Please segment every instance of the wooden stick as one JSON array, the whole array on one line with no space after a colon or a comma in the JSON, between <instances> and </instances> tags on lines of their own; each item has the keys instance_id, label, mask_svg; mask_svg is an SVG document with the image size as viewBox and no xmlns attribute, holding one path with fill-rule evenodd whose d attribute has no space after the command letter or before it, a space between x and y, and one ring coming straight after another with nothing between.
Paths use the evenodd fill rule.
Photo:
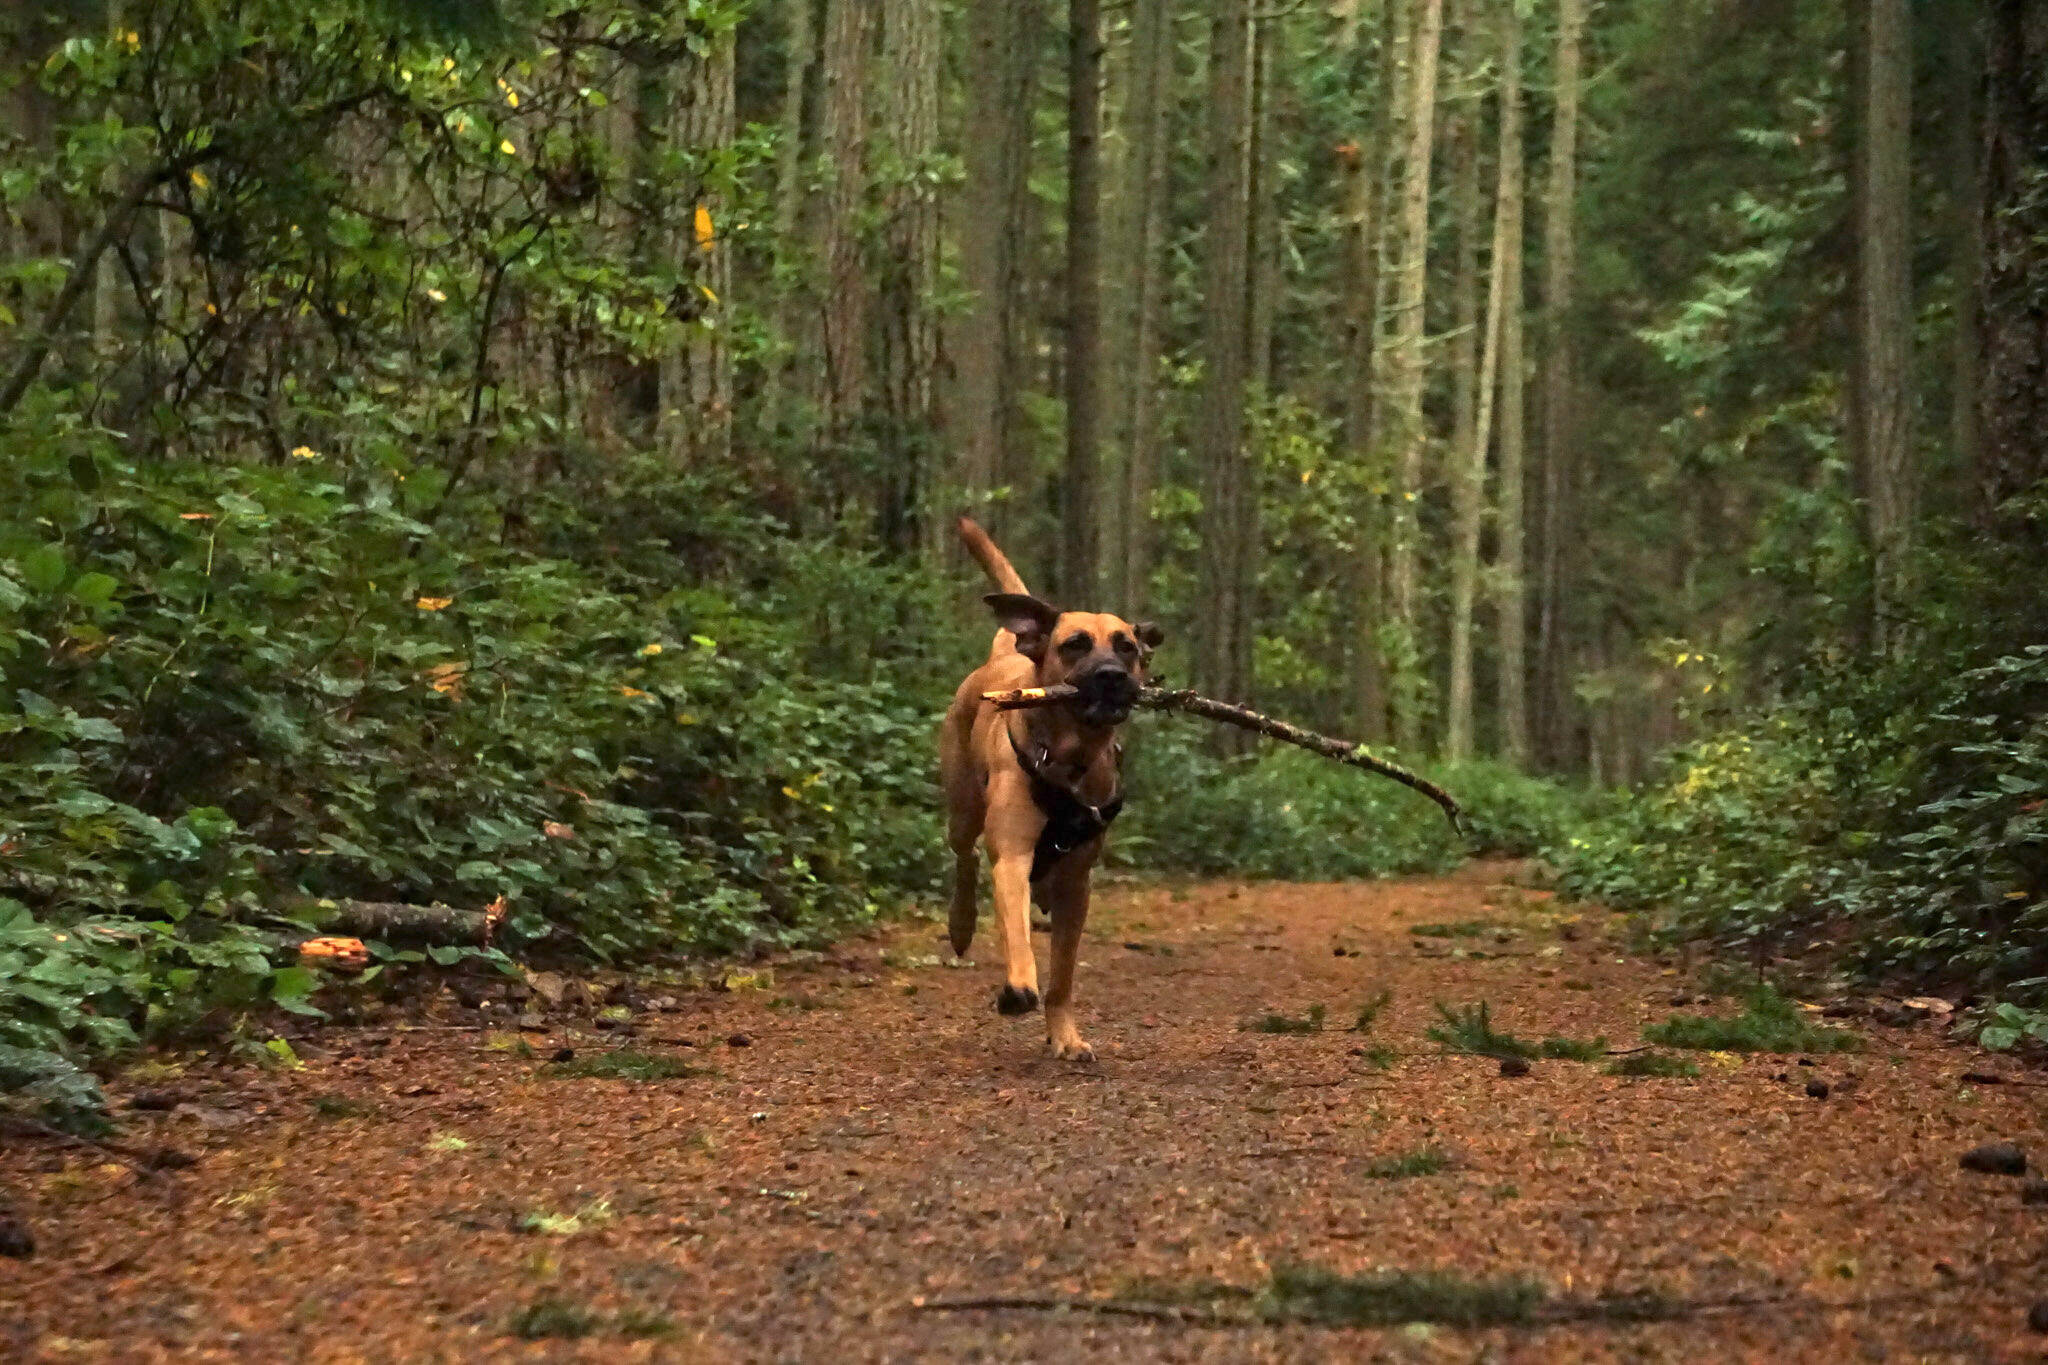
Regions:
<instances>
[{"instance_id":1,"label":"wooden stick","mask_svg":"<svg viewBox=\"0 0 2048 1365\"><path fill-rule=\"evenodd\" d=\"M1388 778L1421 793L1440 806L1459 835L1470 836L1459 804L1442 788L1415 773L1368 753L1364 746L1312 732L1243 707L1202 696L1191 690L1177 690L1146 686L1140 689L1136 705L1155 711L1184 713L1230 724ZM1054 686L985 691L982 698L1002 710L1026 709L1067 703L1079 696L1076 688L1063 684Z\"/></svg>"}]
</instances>

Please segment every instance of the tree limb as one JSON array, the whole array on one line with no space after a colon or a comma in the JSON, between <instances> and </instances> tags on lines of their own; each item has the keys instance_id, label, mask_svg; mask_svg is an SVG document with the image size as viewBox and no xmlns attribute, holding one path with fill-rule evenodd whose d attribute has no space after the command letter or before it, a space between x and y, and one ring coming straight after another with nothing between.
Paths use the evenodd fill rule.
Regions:
<instances>
[{"instance_id":1,"label":"tree limb","mask_svg":"<svg viewBox=\"0 0 2048 1365\"><path fill-rule=\"evenodd\" d=\"M1204 697L1191 690L1175 690L1148 686L1141 689L1136 704L1149 710L1184 713L1230 724L1387 778L1417 791L1439 805L1459 835L1470 837L1460 804L1440 787L1417 774L1369 753L1364 746L1312 732L1241 706ZM1023 688L983 692L983 699L1004 711L1065 704L1078 696L1076 688L1065 684L1042 688Z\"/></svg>"}]
</instances>

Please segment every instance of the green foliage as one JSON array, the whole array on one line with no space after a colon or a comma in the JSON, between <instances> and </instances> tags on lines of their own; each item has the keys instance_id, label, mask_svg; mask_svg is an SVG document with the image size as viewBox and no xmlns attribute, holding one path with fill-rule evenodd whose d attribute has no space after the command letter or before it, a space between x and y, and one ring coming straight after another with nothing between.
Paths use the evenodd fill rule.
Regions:
<instances>
[{"instance_id":1,"label":"green foliage","mask_svg":"<svg viewBox=\"0 0 2048 1365\"><path fill-rule=\"evenodd\" d=\"M1539 1049L1525 1040L1495 1029L1491 1022L1489 1001L1480 1001L1473 1005L1454 1008L1440 1001L1434 1005L1441 1022L1427 1030L1426 1037L1453 1051L1499 1058L1533 1058L1539 1055Z\"/></svg>"},{"instance_id":2,"label":"green foliage","mask_svg":"<svg viewBox=\"0 0 2048 1365\"><path fill-rule=\"evenodd\" d=\"M1204 737L1186 723L1145 726L1130 741L1132 802L1112 841L1111 856L1139 867L1294 880L1365 878L1446 870L1462 860L1466 851L1435 805L1405 788L1294 749L1274 745L1244 759L1220 760L1200 747ZM1582 800L1570 789L1487 762L1426 769L1467 809L1478 850L1524 855L1568 838L1582 817Z\"/></svg>"},{"instance_id":3,"label":"green foliage","mask_svg":"<svg viewBox=\"0 0 2048 1365\"><path fill-rule=\"evenodd\" d=\"M1450 1165L1449 1158L1435 1148L1425 1148L1391 1157L1375 1160L1367 1165L1364 1172L1367 1178L1393 1180L1438 1174Z\"/></svg>"},{"instance_id":4,"label":"green foliage","mask_svg":"<svg viewBox=\"0 0 2048 1365\"><path fill-rule=\"evenodd\" d=\"M1849 947L1866 972L1999 991L2023 1005L2043 999L2048 977L2048 647L2035 646L1945 674L1918 657L1856 677L1845 670L1817 670L1792 702L1675 752L1657 783L1567 840L1556 853L1566 892L1620 908L1644 910L1665 930L1745 948L1824 937ZM1966 659L1981 646L1949 636L1928 641L1927 656Z\"/></svg>"},{"instance_id":5,"label":"green foliage","mask_svg":"<svg viewBox=\"0 0 2048 1365\"><path fill-rule=\"evenodd\" d=\"M1559 1036L1552 1036L1544 1038L1537 1048L1538 1053L1545 1058L1586 1062L1594 1061L1606 1054L1608 1043L1607 1037L1599 1036L1589 1040L1577 1040Z\"/></svg>"},{"instance_id":6,"label":"green foliage","mask_svg":"<svg viewBox=\"0 0 2048 1365\"><path fill-rule=\"evenodd\" d=\"M578 1057L566 1062L549 1064L541 1073L551 1077L617 1079L643 1082L691 1077L706 1074L706 1069L671 1057L624 1049Z\"/></svg>"},{"instance_id":7,"label":"green foliage","mask_svg":"<svg viewBox=\"0 0 2048 1365\"><path fill-rule=\"evenodd\" d=\"M1243 1026L1247 1031L1271 1034L1292 1035L1306 1035L1322 1032L1326 1012L1322 1004L1311 1004L1303 1016L1296 1017L1273 1012L1264 1012Z\"/></svg>"},{"instance_id":8,"label":"green foliage","mask_svg":"<svg viewBox=\"0 0 2048 1365\"><path fill-rule=\"evenodd\" d=\"M1393 994L1391 988L1383 988L1359 1006L1351 1031L1368 1034L1375 1026L1379 1017L1392 1002Z\"/></svg>"},{"instance_id":9,"label":"green foliage","mask_svg":"<svg viewBox=\"0 0 2048 1365\"><path fill-rule=\"evenodd\" d=\"M1812 1024L1794 1003L1767 985L1759 985L1746 998L1744 1012L1734 1018L1680 1014L1644 1029L1643 1036L1650 1043L1690 1050L1785 1053L1824 1053L1860 1051L1863 1041L1850 1031Z\"/></svg>"},{"instance_id":10,"label":"green foliage","mask_svg":"<svg viewBox=\"0 0 2048 1365\"><path fill-rule=\"evenodd\" d=\"M1620 1058L1605 1068L1607 1074L1626 1077L1649 1078L1696 1078L1701 1074L1698 1065L1690 1060L1653 1052L1643 1052Z\"/></svg>"}]
</instances>

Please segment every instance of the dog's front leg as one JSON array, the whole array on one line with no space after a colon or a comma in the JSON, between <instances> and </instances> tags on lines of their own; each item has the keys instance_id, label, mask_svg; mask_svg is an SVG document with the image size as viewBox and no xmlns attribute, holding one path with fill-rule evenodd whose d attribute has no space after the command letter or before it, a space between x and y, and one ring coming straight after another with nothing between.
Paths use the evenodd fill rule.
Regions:
<instances>
[{"instance_id":1,"label":"dog's front leg","mask_svg":"<svg viewBox=\"0 0 2048 1365\"><path fill-rule=\"evenodd\" d=\"M1021 852L994 848L992 876L995 918L1004 953L1006 982L997 999L997 1010L1006 1015L1027 1014L1040 1006L1036 962L1030 936L1030 872L1033 854L1028 847Z\"/></svg>"},{"instance_id":2,"label":"dog's front leg","mask_svg":"<svg viewBox=\"0 0 2048 1365\"><path fill-rule=\"evenodd\" d=\"M1048 873L1042 895L1052 922L1049 976L1044 1000L1049 1050L1059 1059L1093 1062L1093 1050L1077 1031L1072 1004L1078 953L1089 909L1091 869L1100 845L1075 850Z\"/></svg>"}]
</instances>

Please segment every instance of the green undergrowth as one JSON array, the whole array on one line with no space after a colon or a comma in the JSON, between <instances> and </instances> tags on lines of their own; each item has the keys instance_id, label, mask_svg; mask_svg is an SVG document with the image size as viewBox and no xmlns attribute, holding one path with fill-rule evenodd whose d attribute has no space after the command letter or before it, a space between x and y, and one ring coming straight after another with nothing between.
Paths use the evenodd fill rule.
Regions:
<instances>
[{"instance_id":1,"label":"green undergrowth","mask_svg":"<svg viewBox=\"0 0 2048 1365\"><path fill-rule=\"evenodd\" d=\"M1698 1065L1689 1060L1651 1052L1646 1052L1619 1058L1606 1068L1608 1074L1625 1077L1648 1078L1696 1078L1701 1074Z\"/></svg>"},{"instance_id":2,"label":"green undergrowth","mask_svg":"<svg viewBox=\"0 0 2048 1365\"><path fill-rule=\"evenodd\" d=\"M1299 1017L1269 1011L1256 1016L1244 1025L1245 1031L1283 1035L1308 1035L1322 1031L1326 1015L1326 1008L1320 1004L1313 1004Z\"/></svg>"},{"instance_id":3,"label":"green undergrowth","mask_svg":"<svg viewBox=\"0 0 2048 1365\"><path fill-rule=\"evenodd\" d=\"M1397 1180L1438 1174L1450 1165L1449 1157L1432 1147L1374 1160L1365 1167L1364 1174L1368 1179Z\"/></svg>"},{"instance_id":4,"label":"green undergrowth","mask_svg":"<svg viewBox=\"0 0 2048 1365\"><path fill-rule=\"evenodd\" d=\"M612 1079L645 1082L708 1075L708 1069L671 1057L624 1049L576 1057L566 1062L549 1064L541 1069L541 1074L557 1078Z\"/></svg>"},{"instance_id":5,"label":"green undergrowth","mask_svg":"<svg viewBox=\"0 0 2048 1365\"><path fill-rule=\"evenodd\" d=\"M1896 662L1842 661L1817 667L1785 703L1683 745L1641 791L1567 837L1553 852L1566 894L1637 913L1660 938L1707 941L1743 959L1812 947L1835 962L1892 987L1977 994L1991 1003L1976 1015L1985 1045L1995 1047L2048 1038L2048 645L2013 650L2009 633L1985 639L1991 620L1972 613L1967 622L1928 626L1927 637Z\"/></svg>"},{"instance_id":6,"label":"green undergrowth","mask_svg":"<svg viewBox=\"0 0 2048 1365\"><path fill-rule=\"evenodd\" d=\"M1732 1016L1677 1015L1643 1030L1646 1042L1688 1050L1783 1053L1825 1053L1859 1051L1863 1042L1854 1032L1813 1024L1795 1004L1767 984L1760 984L1746 996L1742 1013Z\"/></svg>"},{"instance_id":7,"label":"green undergrowth","mask_svg":"<svg viewBox=\"0 0 2048 1365\"><path fill-rule=\"evenodd\" d=\"M1483 1000L1471 1005L1454 1007L1438 1001L1435 1006L1439 1022L1426 1030L1426 1036L1451 1051L1497 1058L1591 1061L1605 1054L1608 1044L1606 1037L1579 1040L1553 1035L1534 1043L1494 1026L1489 1002Z\"/></svg>"},{"instance_id":8,"label":"green undergrowth","mask_svg":"<svg viewBox=\"0 0 2048 1365\"><path fill-rule=\"evenodd\" d=\"M1240 759L1218 759L1204 749L1195 721L1139 716L1129 744L1131 802L1118 826L1110 855L1120 863L1144 869L1289 880L1368 878L1449 870L1472 851L1526 856L1567 839L1584 818L1586 799L1567 787L1488 762L1420 767L1462 803L1475 835L1470 846L1458 839L1434 803L1390 781L1290 748L1269 744Z\"/></svg>"}]
</instances>

